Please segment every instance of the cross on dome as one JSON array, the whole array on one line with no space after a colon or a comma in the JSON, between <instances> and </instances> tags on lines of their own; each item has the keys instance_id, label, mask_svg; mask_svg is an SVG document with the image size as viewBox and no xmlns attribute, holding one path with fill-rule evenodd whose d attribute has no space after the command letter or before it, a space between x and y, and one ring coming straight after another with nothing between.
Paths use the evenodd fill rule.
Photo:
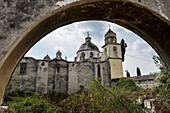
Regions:
<instances>
[{"instance_id":1,"label":"cross on dome","mask_svg":"<svg viewBox=\"0 0 170 113\"><path fill-rule=\"evenodd\" d=\"M88 30L87 33L87 37L91 36L90 35Z\"/></svg>"}]
</instances>

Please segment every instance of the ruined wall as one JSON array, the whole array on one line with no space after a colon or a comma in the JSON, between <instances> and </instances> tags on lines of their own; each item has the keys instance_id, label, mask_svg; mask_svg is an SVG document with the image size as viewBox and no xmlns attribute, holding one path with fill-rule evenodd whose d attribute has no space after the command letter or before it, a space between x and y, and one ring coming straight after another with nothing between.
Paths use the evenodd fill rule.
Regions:
<instances>
[{"instance_id":1,"label":"ruined wall","mask_svg":"<svg viewBox=\"0 0 170 113\"><path fill-rule=\"evenodd\" d=\"M55 71L56 69L55 74L55 83L54 92L59 93L67 93L68 91L68 75L69 77L68 72L68 62L67 62L63 60L58 60L60 61L56 61L56 66Z\"/></svg>"},{"instance_id":2,"label":"ruined wall","mask_svg":"<svg viewBox=\"0 0 170 113\"><path fill-rule=\"evenodd\" d=\"M49 61L47 60L40 60L38 61L38 65L37 69L38 67L37 71L36 86L36 91L42 93L46 94L47 93L48 79L48 73Z\"/></svg>"},{"instance_id":3,"label":"ruined wall","mask_svg":"<svg viewBox=\"0 0 170 113\"><path fill-rule=\"evenodd\" d=\"M37 60L33 59L35 58L25 57L27 58L22 59L16 68L13 75L11 80L12 82L12 91L16 89L17 88L21 90L22 91L36 91L36 86L37 70ZM26 63L27 65L27 67L26 74L21 74L20 71L20 65L21 67L20 63Z\"/></svg>"},{"instance_id":4,"label":"ruined wall","mask_svg":"<svg viewBox=\"0 0 170 113\"><path fill-rule=\"evenodd\" d=\"M109 84L111 80L110 68L108 67L110 67L107 61L103 61L105 62L98 62L94 63L94 67L95 77L96 80L101 78L102 82L101 80L102 84Z\"/></svg>"},{"instance_id":5,"label":"ruined wall","mask_svg":"<svg viewBox=\"0 0 170 113\"><path fill-rule=\"evenodd\" d=\"M54 93L52 92L59 93L67 93L68 91L68 62L64 60L61 59L61 60L54 59L50 61L48 60L41 60L37 62L39 62L38 64L38 68L36 82L36 91L42 93Z\"/></svg>"},{"instance_id":6,"label":"ruined wall","mask_svg":"<svg viewBox=\"0 0 170 113\"><path fill-rule=\"evenodd\" d=\"M97 79L101 78L101 82L106 84L106 83L109 84L110 82L110 75L109 64L108 66L107 62L91 62L89 58L89 61L85 60L87 61L77 62L73 62L69 63L69 77L68 84L69 82L68 88L68 92L69 94L74 93L79 90L82 86L86 86L91 80L90 79L90 77L92 77L91 79Z\"/></svg>"},{"instance_id":7,"label":"ruined wall","mask_svg":"<svg viewBox=\"0 0 170 113\"><path fill-rule=\"evenodd\" d=\"M158 85L158 81L157 81L155 76L149 75L142 75L144 76L140 76L130 77L135 81L136 85L137 85L145 89L149 88L152 89L153 87Z\"/></svg>"},{"instance_id":8,"label":"ruined wall","mask_svg":"<svg viewBox=\"0 0 170 113\"><path fill-rule=\"evenodd\" d=\"M57 61L54 60L50 61L49 66L48 80L48 93L53 93L54 92L55 84L55 80L56 66L56 62Z\"/></svg>"},{"instance_id":9,"label":"ruined wall","mask_svg":"<svg viewBox=\"0 0 170 113\"><path fill-rule=\"evenodd\" d=\"M89 82L90 82L89 76L90 77L94 77L95 73L94 72L94 63L90 62L71 62L73 63L69 63L69 83L68 92L69 94L77 92L80 88L80 86L83 86Z\"/></svg>"}]
</instances>

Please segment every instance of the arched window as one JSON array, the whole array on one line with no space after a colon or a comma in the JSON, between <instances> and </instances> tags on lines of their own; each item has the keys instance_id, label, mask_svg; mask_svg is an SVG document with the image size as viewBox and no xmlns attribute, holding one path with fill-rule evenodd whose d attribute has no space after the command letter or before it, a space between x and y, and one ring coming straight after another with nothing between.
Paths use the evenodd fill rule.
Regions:
<instances>
[{"instance_id":1,"label":"arched window","mask_svg":"<svg viewBox=\"0 0 170 113\"><path fill-rule=\"evenodd\" d=\"M114 46L113 49L113 57L116 58L117 56L117 47Z\"/></svg>"},{"instance_id":2,"label":"arched window","mask_svg":"<svg viewBox=\"0 0 170 113\"><path fill-rule=\"evenodd\" d=\"M107 60L107 49L105 47L105 53L104 51L105 56L105 60Z\"/></svg>"},{"instance_id":3,"label":"arched window","mask_svg":"<svg viewBox=\"0 0 170 113\"><path fill-rule=\"evenodd\" d=\"M83 51L81 54L82 57L85 57L85 53Z\"/></svg>"},{"instance_id":4,"label":"arched window","mask_svg":"<svg viewBox=\"0 0 170 113\"><path fill-rule=\"evenodd\" d=\"M83 51L80 56L80 60L86 59L85 58L85 53Z\"/></svg>"},{"instance_id":5,"label":"arched window","mask_svg":"<svg viewBox=\"0 0 170 113\"><path fill-rule=\"evenodd\" d=\"M93 57L93 52L90 52L90 57Z\"/></svg>"}]
</instances>

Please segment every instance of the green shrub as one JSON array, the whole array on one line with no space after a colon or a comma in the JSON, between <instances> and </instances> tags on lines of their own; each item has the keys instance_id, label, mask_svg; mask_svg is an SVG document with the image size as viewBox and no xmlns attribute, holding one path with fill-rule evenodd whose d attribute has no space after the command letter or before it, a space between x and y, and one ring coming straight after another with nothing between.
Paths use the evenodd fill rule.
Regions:
<instances>
[{"instance_id":1,"label":"green shrub","mask_svg":"<svg viewBox=\"0 0 170 113\"><path fill-rule=\"evenodd\" d=\"M141 87L136 86L135 82L130 78L128 77L126 78L121 78L118 82L118 86L122 88L125 88L127 90L136 91L142 88L139 88Z\"/></svg>"},{"instance_id":2,"label":"green shrub","mask_svg":"<svg viewBox=\"0 0 170 113\"><path fill-rule=\"evenodd\" d=\"M161 103L164 103L162 104L170 109L170 74L167 69L165 65L161 59L160 57L156 56L153 57L153 58L157 67L160 69L160 73L161 77L159 81L159 86L156 87L157 95L157 97Z\"/></svg>"},{"instance_id":3,"label":"green shrub","mask_svg":"<svg viewBox=\"0 0 170 113\"><path fill-rule=\"evenodd\" d=\"M37 93L26 93L16 90L13 94L13 96L11 92L10 95L7 95L8 99L5 99L5 103L4 101L3 105L8 106L10 106L10 108L8 112L11 113L31 113L29 112L34 113L52 113L56 112L57 109L51 104L46 100L44 96Z\"/></svg>"},{"instance_id":4,"label":"green shrub","mask_svg":"<svg viewBox=\"0 0 170 113\"><path fill-rule=\"evenodd\" d=\"M141 106L138 103L137 105L136 99L129 99L125 97L131 93L131 91L126 89L123 87L116 86L112 87L107 87L109 86L105 84L101 85L102 84L100 80L96 80L92 79L90 84L86 85L87 89L86 89L82 92L77 93L79 94L71 95L70 97L59 103L60 106L65 105L63 110L66 111L75 112L79 111L81 113L102 113L100 112L107 113L111 113L109 112L118 113L127 113L125 112L132 113L144 113Z\"/></svg>"},{"instance_id":5,"label":"green shrub","mask_svg":"<svg viewBox=\"0 0 170 113\"><path fill-rule=\"evenodd\" d=\"M54 113L58 112L65 113L69 112L78 113L102 113L100 112L107 113L113 112L116 113L143 113L143 109L142 108L136 101L137 97L133 96L129 99L129 95L132 95L133 91L137 90L137 87L131 78L123 78L119 80L118 85L119 86L114 86L110 87L110 86L106 84L102 84L102 82L100 79L96 80L93 78L91 78L91 82L84 86L85 88L77 93L72 95L62 94L55 94L55 93L47 95L44 95L37 93L22 92L17 89L12 93L9 93L9 95L7 95L8 99L4 99L7 101L2 105L6 105L10 106L10 110L7 112L12 113Z\"/></svg>"}]
</instances>

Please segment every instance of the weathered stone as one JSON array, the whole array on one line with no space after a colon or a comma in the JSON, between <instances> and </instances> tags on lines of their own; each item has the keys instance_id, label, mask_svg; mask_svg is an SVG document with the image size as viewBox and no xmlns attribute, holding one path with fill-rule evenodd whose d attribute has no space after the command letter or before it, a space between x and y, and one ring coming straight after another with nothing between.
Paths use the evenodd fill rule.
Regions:
<instances>
[{"instance_id":1,"label":"weathered stone","mask_svg":"<svg viewBox=\"0 0 170 113\"><path fill-rule=\"evenodd\" d=\"M98 77L98 71L102 72L101 73L102 77L102 83L110 83L110 76L107 61L104 61L100 62L100 61L96 62L96 59L92 59L92 58L87 60L76 62L69 62L61 58L59 59L55 58L51 60L45 60L47 59L41 60L37 60L33 58L29 57L24 57L21 61L16 68L12 77L12 84L13 82L12 89L9 91L14 91L16 88L21 90L22 91L37 92L46 94L55 92L56 93L69 93L69 94L77 92L80 88L80 87L85 86L89 81L90 83L90 77L94 77L95 75L96 80ZM22 72L22 64L24 63L26 64L26 68L24 69L25 73ZM100 65L101 69L95 68L96 65Z\"/></svg>"},{"instance_id":2,"label":"weathered stone","mask_svg":"<svg viewBox=\"0 0 170 113\"><path fill-rule=\"evenodd\" d=\"M151 109L152 108L151 103L149 100L144 100L144 107L148 109Z\"/></svg>"},{"instance_id":3,"label":"weathered stone","mask_svg":"<svg viewBox=\"0 0 170 113\"><path fill-rule=\"evenodd\" d=\"M144 76L139 76L131 77L135 82L137 86L139 86L143 88L144 89L150 88L151 89L155 86L159 85L158 84L156 81L155 77L154 77L151 75L142 75ZM158 74L157 76L159 76Z\"/></svg>"}]
</instances>

